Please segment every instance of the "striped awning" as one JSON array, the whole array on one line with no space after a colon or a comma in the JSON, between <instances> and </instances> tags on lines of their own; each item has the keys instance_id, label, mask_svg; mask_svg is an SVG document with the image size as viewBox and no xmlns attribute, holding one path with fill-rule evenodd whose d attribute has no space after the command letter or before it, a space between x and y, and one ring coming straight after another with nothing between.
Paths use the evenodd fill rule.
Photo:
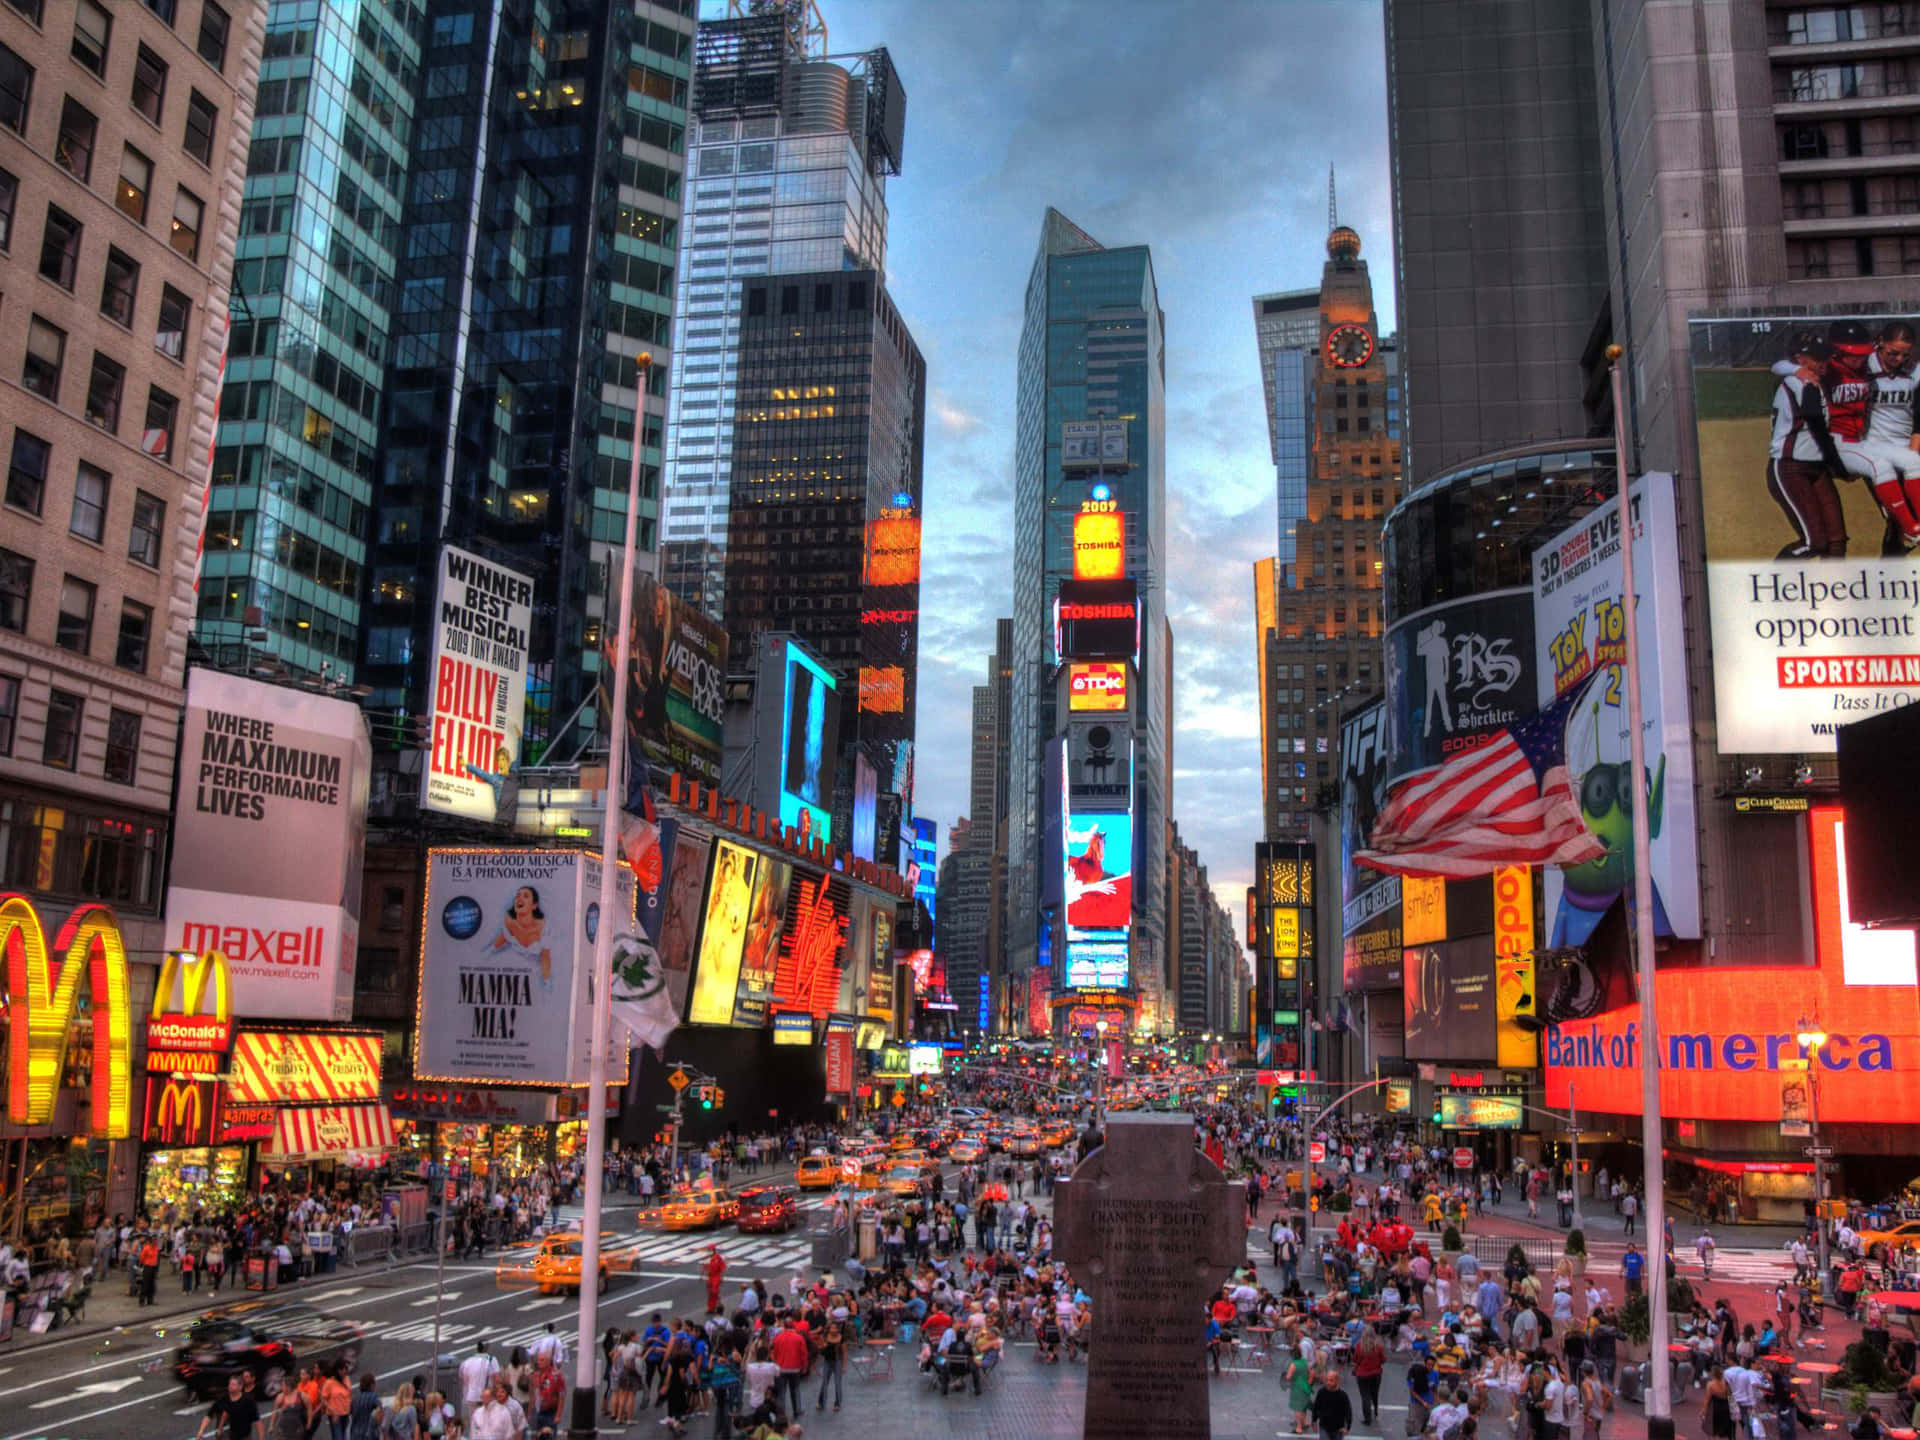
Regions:
<instances>
[{"instance_id":1,"label":"striped awning","mask_svg":"<svg viewBox=\"0 0 1920 1440\"><path fill-rule=\"evenodd\" d=\"M394 1143L392 1119L385 1103L349 1106L316 1106L279 1108L275 1113L275 1133L265 1156L284 1160L338 1158L390 1149Z\"/></svg>"}]
</instances>

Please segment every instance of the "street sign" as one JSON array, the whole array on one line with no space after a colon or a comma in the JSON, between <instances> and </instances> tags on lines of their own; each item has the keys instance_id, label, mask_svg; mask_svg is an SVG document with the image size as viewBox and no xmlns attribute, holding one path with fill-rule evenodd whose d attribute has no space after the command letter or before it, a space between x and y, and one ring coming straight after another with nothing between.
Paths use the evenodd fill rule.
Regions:
<instances>
[{"instance_id":1,"label":"street sign","mask_svg":"<svg viewBox=\"0 0 1920 1440\"><path fill-rule=\"evenodd\" d=\"M904 1093L897 1092L893 1095L891 1103L896 1108L904 1107L906 1100Z\"/></svg>"},{"instance_id":2,"label":"street sign","mask_svg":"<svg viewBox=\"0 0 1920 1440\"><path fill-rule=\"evenodd\" d=\"M1803 1153L1810 1158L1823 1159L1832 1157L1836 1151L1830 1146L1820 1145L1818 1146L1808 1146L1804 1148Z\"/></svg>"},{"instance_id":3,"label":"street sign","mask_svg":"<svg viewBox=\"0 0 1920 1440\"><path fill-rule=\"evenodd\" d=\"M677 1108L674 1104L668 1103L657 1103L655 1109L660 1112L671 1113Z\"/></svg>"},{"instance_id":4,"label":"street sign","mask_svg":"<svg viewBox=\"0 0 1920 1440\"><path fill-rule=\"evenodd\" d=\"M1462 1146L1455 1149L1452 1153L1453 1166L1457 1169L1464 1170L1469 1170L1474 1167L1475 1159L1475 1152L1470 1148Z\"/></svg>"},{"instance_id":5,"label":"street sign","mask_svg":"<svg viewBox=\"0 0 1920 1440\"><path fill-rule=\"evenodd\" d=\"M1309 1159L1312 1164L1322 1164L1326 1158L1326 1147L1324 1143L1319 1141L1312 1141L1309 1145Z\"/></svg>"},{"instance_id":6,"label":"street sign","mask_svg":"<svg viewBox=\"0 0 1920 1440\"><path fill-rule=\"evenodd\" d=\"M455 1200L456 1189L454 1180L450 1177L445 1181L443 1193L443 1204L449 1206L453 1204Z\"/></svg>"},{"instance_id":7,"label":"street sign","mask_svg":"<svg viewBox=\"0 0 1920 1440\"><path fill-rule=\"evenodd\" d=\"M671 1088L677 1092L682 1091L691 1083L690 1078L683 1069L677 1068L668 1076L668 1082Z\"/></svg>"}]
</instances>

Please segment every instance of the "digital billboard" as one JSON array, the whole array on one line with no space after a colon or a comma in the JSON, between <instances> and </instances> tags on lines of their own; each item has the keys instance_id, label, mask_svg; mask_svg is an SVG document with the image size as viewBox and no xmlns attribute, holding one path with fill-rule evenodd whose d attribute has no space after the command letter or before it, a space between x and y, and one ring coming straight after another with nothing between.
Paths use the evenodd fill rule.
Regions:
<instances>
[{"instance_id":1,"label":"digital billboard","mask_svg":"<svg viewBox=\"0 0 1920 1440\"><path fill-rule=\"evenodd\" d=\"M1909 547L1920 537L1920 458L1913 450L1913 329L1920 316L1875 315L1699 318L1689 321L1716 706L1716 740L1719 753L1832 753L1837 724L1920 700L1920 641L1911 623L1920 595L1920 570ZM1823 448L1805 417L1821 410L1833 445ZM1774 436L1791 436L1791 454L1784 454Z\"/></svg>"},{"instance_id":2,"label":"digital billboard","mask_svg":"<svg viewBox=\"0 0 1920 1440\"><path fill-rule=\"evenodd\" d=\"M1781 1075L1804 1055L1797 1037L1810 1021L1829 1037L1817 1053L1820 1120L1883 1125L1890 1116L1920 1114L1920 992L1916 992L1914 934L1907 931L1866 931L1852 924L1841 881L1844 828L1838 807L1822 807L1808 814L1815 948L1814 966L1715 966L1661 971L1657 992L1662 1113L1674 1118L1777 1123L1781 1118ZM1581 1109L1635 1115L1641 1108L1639 1005L1620 1005L1590 1020L1554 1024L1546 1034L1546 1091L1549 1105L1566 1106L1571 1084Z\"/></svg>"},{"instance_id":3,"label":"digital billboard","mask_svg":"<svg viewBox=\"0 0 1920 1440\"><path fill-rule=\"evenodd\" d=\"M719 779L725 702L724 679L728 662L728 635L722 623L674 595L650 576L636 574L629 636L628 709L628 774L633 780L645 776L648 761L709 784ZM603 627L604 676L611 676L617 656L615 625ZM602 707L610 702L603 680Z\"/></svg>"},{"instance_id":4,"label":"digital billboard","mask_svg":"<svg viewBox=\"0 0 1920 1440\"><path fill-rule=\"evenodd\" d=\"M831 844L831 812L838 741L839 703L836 678L793 641L786 643L779 817L783 825L798 829L804 837Z\"/></svg>"},{"instance_id":5,"label":"digital billboard","mask_svg":"<svg viewBox=\"0 0 1920 1440\"><path fill-rule=\"evenodd\" d=\"M1524 1103L1520 1094L1444 1091L1438 1095L1441 1128L1488 1129L1518 1130L1524 1128Z\"/></svg>"},{"instance_id":6,"label":"digital billboard","mask_svg":"<svg viewBox=\"0 0 1920 1440\"><path fill-rule=\"evenodd\" d=\"M1353 855L1366 847L1379 807L1383 803L1387 774L1385 701L1376 701L1345 719L1342 725L1340 813L1342 905L1342 974L1347 991L1394 990L1401 985L1401 878L1357 863Z\"/></svg>"},{"instance_id":7,"label":"digital billboard","mask_svg":"<svg viewBox=\"0 0 1920 1440\"><path fill-rule=\"evenodd\" d=\"M1128 667L1124 662L1076 661L1068 664L1068 686L1069 710L1075 712L1101 712L1126 711L1129 701Z\"/></svg>"},{"instance_id":8,"label":"digital billboard","mask_svg":"<svg viewBox=\"0 0 1920 1440\"><path fill-rule=\"evenodd\" d=\"M199 954L219 949L228 961L234 1016L339 1021L351 1018L372 746L363 712L349 701L196 667L189 671L178 771L164 930L166 949Z\"/></svg>"},{"instance_id":9,"label":"digital billboard","mask_svg":"<svg viewBox=\"0 0 1920 1440\"><path fill-rule=\"evenodd\" d=\"M1125 987L1129 978L1128 950L1132 911L1133 830L1130 812L1068 814L1064 828L1063 896L1067 929L1066 988Z\"/></svg>"},{"instance_id":10,"label":"digital billboard","mask_svg":"<svg viewBox=\"0 0 1920 1440\"><path fill-rule=\"evenodd\" d=\"M876 518L868 522L863 581L866 585L883 588L916 585L920 577L921 521L909 508L892 508L881 510Z\"/></svg>"},{"instance_id":11,"label":"digital billboard","mask_svg":"<svg viewBox=\"0 0 1920 1440\"><path fill-rule=\"evenodd\" d=\"M1114 500L1090 501L1074 516L1072 530L1072 567L1074 580L1097 581L1118 579L1125 574L1125 516Z\"/></svg>"},{"instance_id":12,"label":"digital billboard","mask_svg":"<svg viewBox=\"0 0 1920 1440\"><path fill-rule=\"evenodd\" d=\"M780 937L774 988L775 1001L781 1009L804 1010L821 1019L834 1012L840 1002L850 920L851 887L842 878L802 873L792 887L783 931Z\"/></svg>"},{"instance_id":13,"label":"digital billboard","mask_svg":"<svg viewBox=\"0 0 1920 1440\"><path fill-rule=\"evenodd\" d=\"M874 861L877 836L878 776L873 766L864 754L855 752L854 758L853 810L849 848L856 858Z\"/></svg>"},{"instance_id":14,"label":"digital billboard","mask_svg":"<svg viewBox=\"0 0 1920 1440\"><path fill-rule=\"evenodd\" d=\"M1139 650L1138 592L1134 579L1061 580L1055 603L1055 659L1134 660Z\"/></svg>"},{"instance_id":15,"label":"digital billboard","mask_svg":"<svg viewBox=\"0 0 1920 1440\"><path fill-rule=\"evenodd\" d=\"M740 967L732 1018L735 1025L757 1028L764 1024L774 992L774 982L793 869L789 864L766 855L756 853L748 924L741 950Z\"/></svg>"},{"instance_id":16,"label":"digital billboard","mask_svg":"<svg viewBox=\"0 0 1920 1440\"><path fill-rule=\"evenodd\" d=\"M665 882L666 896L655 945L659 954L676 1014L687 1015L689 985L704 908L703 903L709 864L709 841L677 825L673 840L673 853Z\"/></svg>"},{"instance_id":17,"label":"digital billboard","mask_svg":"<svg viewBox=\"0 0 1920 1440\"><path fill-rule=\"evenodd\" d=\"M1633 863L1629 745L1626 705L1619 507L1609 504L1562 532L1533 552L1537 701L1544 707L1602 672L1588 704L1568 718L1566 754L1587 827L1608 846L1602 857L1571 868L1547 867L1543 871L1549 947L1581 947L1632 879ZM1651 840L1650 855L1656 934L1691 938L1701 935L1691 730L1673 476L1649 472L1632 485L1640 670Z\"/></svg>"},{"instance_id":18,"label":"digital billboard","mask_svg":"<svg viewBox=\"0 0 1920 1440\"><path fill-rule=\"evenodd\" d=\"M1530 587L1484 593L1434 606L1400 619L1387 633L1385 646L1388 777L1394 780L1474 749L1514 721L1535 713L1533 598Z\"/></svg>"},{"instance_id":19,"label":"digital billboard","mask_svg":"<svg viewBox=\"0 0 1920 1440\"><path fill-rule=\"evenodd\" d=\"M706 888L691 995L685 1018L689 1023L727 1025L732 1023L744 946L753 909L753 892L762 855L724 840L716 839Z\"/></svg>"},{"instance_id":20,"label":"digital billboard","mask_svg":"<svg viewBox=\"0 0 1920 1440\"><path fill-rule=\"evenodd\" d=\"M1407 948L1403 956L1404 976L1405 1055L1410 1059L1485 1063L1495 1059L1497 1044L1497 1013L1494 958L1491 938L1482 936L1471 939L1444 941Z\"/></svg>"},{"instance_id":21,"label":"digital billboard","mask_svg":"<svg viewBox=\"0 0 1920 1440\"><path fill-rule=\"evenodd\" d=\"M430 742L422 775L421 809L474 819L512 824L512 801L507 788L512 773L522 763L521 742L533 600L532 578L454 546L442 545L434 601L429 697Z\"/></svg>"}]
</instances>

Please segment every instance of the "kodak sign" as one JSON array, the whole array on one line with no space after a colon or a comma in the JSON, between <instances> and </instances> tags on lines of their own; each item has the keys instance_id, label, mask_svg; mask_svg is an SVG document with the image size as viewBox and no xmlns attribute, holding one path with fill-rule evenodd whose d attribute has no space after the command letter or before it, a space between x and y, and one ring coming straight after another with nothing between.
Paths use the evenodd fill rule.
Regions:
<instances>
[{"instance_id":1,"label":"kodak sign","mask_svg":"<svg viewBox=\"0 0 1920 1440\"><path fill-rule=\"evenodd\" d=\"M38 911L24 895L0 895L0 944L10 1000L5 1019L8 1043L6 1088L9 1117L23 1125L51 1124L67 1059L69 1036L80 1017L81 981L89 983L92 1052L91 1134L102 1139L127 1139L131 1126L131 1041L129 978L123 937L112 909L103 905L84 905L72 912L49 947Z\"/></svg>"}]
</instances>

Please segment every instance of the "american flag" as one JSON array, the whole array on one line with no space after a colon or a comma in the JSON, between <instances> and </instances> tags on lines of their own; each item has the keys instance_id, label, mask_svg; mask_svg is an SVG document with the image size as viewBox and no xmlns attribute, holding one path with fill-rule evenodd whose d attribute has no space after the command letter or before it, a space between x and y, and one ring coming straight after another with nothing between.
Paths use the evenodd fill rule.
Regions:
<instances>
[{"instance_id":1,"label":"american flag","mask_svg":"<svg viewBox=\"0 0 1920 1440\"><path fill-rule=\"evenodd\" d=\"M1373 826L1370 850L1356 852L1355 860L1379 871L1403 875L1477 877L1512 864L1572 866L1600 857L1606 850L1582 820L1576 778L1569 771L1565 750L1568 717L1586 698L1592 679L1533 716L1502 730L1478 748L1403 778L1392 792Z\"/></svg>"}]
</instances>

